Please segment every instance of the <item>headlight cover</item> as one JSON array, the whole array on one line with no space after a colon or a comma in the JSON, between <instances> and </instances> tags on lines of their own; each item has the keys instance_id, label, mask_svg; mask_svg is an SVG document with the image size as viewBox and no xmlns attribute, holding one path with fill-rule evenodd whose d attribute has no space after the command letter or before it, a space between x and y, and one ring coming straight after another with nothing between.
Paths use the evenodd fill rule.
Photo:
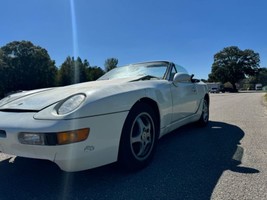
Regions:
<instances>
[{"instance_id":1,"label":"headlight cover","mask_svg":"<svg viewBox=\"0 0 267 200\"><path fill-rule=\"evenodd\" d=\"M18 138L20 142L20 143L24 144L39 145L44 145L45 143L45 138L44 134L34 133L20 133L18 137Z\"/></svg>"},{"instance_id":2,"label":"headlight cover","mask_svg":"<svg viewBox=\"0 0 267 200\"><path fill-rule=\"evenodd\" d=\"M84 101L86 97L86 95L84 94L77 94L75 95L74 95L66 99L61 103L57 109L57 114L62 115L68 114L69 113L73 111L79 107Z\"/></svg>"}]
</instances>

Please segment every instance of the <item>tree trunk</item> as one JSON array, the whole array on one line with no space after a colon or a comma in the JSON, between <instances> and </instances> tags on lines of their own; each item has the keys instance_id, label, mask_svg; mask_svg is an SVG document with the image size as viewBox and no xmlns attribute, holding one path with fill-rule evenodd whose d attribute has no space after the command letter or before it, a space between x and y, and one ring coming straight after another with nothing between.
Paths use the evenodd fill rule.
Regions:
<instances>
[{"instance_id":1,"label":"tree trunk","mask_svg":"<svg viewBox=\"0 0 267 200\"><path fill-rule=\"evenodd\" d=\"M238 92L237 87L236 89L236 84L231 82L231 83L233 87L233 92Z\"/></svg>"}]
</instances>

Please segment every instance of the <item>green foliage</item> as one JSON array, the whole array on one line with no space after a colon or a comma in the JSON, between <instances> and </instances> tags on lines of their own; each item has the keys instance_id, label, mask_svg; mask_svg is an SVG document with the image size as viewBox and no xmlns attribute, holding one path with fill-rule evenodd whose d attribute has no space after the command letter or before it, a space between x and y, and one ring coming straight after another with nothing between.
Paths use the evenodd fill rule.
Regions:
<instances>
[{"instance_id":1,"label":"green foliage","mask_svg":"<svg viewBox=\"0 0 267 200\"><path fill-rule=\"evenodd\" d=\"M62 86L64 85L68 85L72 84L79 83L87 81L87 77L86 72L87 74L87 67L88 63L87 61L83 62L82 62L81 58L78 57L76 60L72 57L68 56L61 66L58 72L58 84Z\"/></svg>"},{"instance_id":2,"label":"green foliage","mask_svg":"<svg viewBox=\"0 0 267 200\"><path fill-rule=\"evenodd\" d=\"M224 83L229 82L233 85L234 90L236 90L236 83L243 79L248 75L254 75L258 73L260 60L259 54L254 52L253 50L247 49L243 51L239 49L239 48L235 46L230 46L232 47L227 47L222 50L214 55L214 62L212 65L212 70L210 75L209 73L209 81L214 82L220 82Z\"/></svg>"},{"instance_id":3,"label":"green foliage","mask_svg":"<svg viewBox=\"0 0 267 200\"><path fill-rule=\"evenodd\" d=\"M108 58L105 62L104 66L105 64L105 71L107 72L117 67L118 61L118 59L114 58Z\"/></svg>"},{"instance_id":4,"label":"green foliage","mask_svg":"<svg viewBox=\"0 0 267 200\"><path fill-rule=\"evenodd\" d=\"M92 81L96 80L103 75L104 75L105 72L104 72L102 68L95 66L93 67L89 67L87 71L87 77L88 81Z\"/></svg>"},{"instance_id":5,"label":"green foliage","mask_svg":"<svg viewBox=\"0 0 267 200\"><path fill-rule=\"evenodd\" d=\"M87 60L82 61L79 57L76 60L72 57L68 56L59 69L55 66L55 62L50 57L46 49L34 45L29 41L13 41L0 48L0 98L9 93L21 90L28 90L40 88L51 87L58 85L66 85L88 81L94 81L104 74L105 72L102 68L95 66L91 67ZM118 59L114 58L110 58L105 61L106 72L116 67L118 63Z\"/></svg>"},{"instance_id":6,"label":"green foliage","mask_svg":"<svg viewBox=\"0 0 267 200\"><path fill-rule=\"evenodd\" d=\"M233 86L230 82L226 82L225 84L224 82L224 87L227 88L232 88L233 90Z\"/></svg>"},{"instance_id":7,"label":"green foliage","mask_svg":"<svg viewBox=\"0 0 267 200\"><path fill-rule=\"evenodd\" d=\"M58 72L58 85L63 86L78 83L89 81L93 81L97 79L104 74L104 72L100 67L94 66L96 67L91 67L88 61L86 60L85 59L83 63L81 59L79 57L75 60L72 56L72 59L69 55L61 66Z\"/></svg>"},{"instance_id":8,"label":"green foliage","mask_svg":"<svg viewBox=\"0 0 267 200\"><path fill-rule=\"evenodd\" d=\"M267 86L267 68L260 68L257 74L254 76L255 80L256 83L254 84L260 83L264 86Z\"/></svg>"},{"instance_id":9,"label":"green foliage","mask_svg":"<svg viewBox=\"0 0 267 200\"><path fill-rule=\"evenodd\" d=\"M50 87L55 85L56 76L57 70L55 63L50 57L47 51L39 46L34 46L31 42L27 41L15 41L10 43L9 43L1 48L0 57L0 74L1 78L0 83L0 96L12 91L23 90L27 90L46 87Z\"/></svg>"},{"instance_id":10,"label":"green foliage","mask_svg":"<svg viewBox=\"0 0 267 200\"><path fill-rule=\"evenodd\" d=\"M266 86L267 84L267 68L259 68L259 69L255 75L249 76L241 81L240 80L240 84L241 88L246 89L254 89L256 84L260 83L264 86Z\"/></svg>"}]
</instances>

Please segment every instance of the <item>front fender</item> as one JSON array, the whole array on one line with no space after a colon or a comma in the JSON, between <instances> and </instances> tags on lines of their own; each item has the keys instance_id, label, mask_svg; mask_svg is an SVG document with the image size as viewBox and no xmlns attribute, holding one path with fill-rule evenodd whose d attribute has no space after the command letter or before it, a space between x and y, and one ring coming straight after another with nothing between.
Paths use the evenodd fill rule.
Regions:
<instances>
[{"instance_id":1,"label":"front fender","mask_svg":"<svg viewBox=\"0 0 267 200\"><path fill-rule=\"evenodd\" d=\"M58 115L55 109L57 103L50 106L40 111L33 116L35 117L33 118L42 120L43 119L59 120L61 119L65 120L81 118L96 116L109 114L127 111L129 111L134 103L145 96L146 92L143 88L142 90L126 92L100 98L93 101L87 101L82 104L78 109L71 113L66 115Z\"/></svg>"}]
</instances>

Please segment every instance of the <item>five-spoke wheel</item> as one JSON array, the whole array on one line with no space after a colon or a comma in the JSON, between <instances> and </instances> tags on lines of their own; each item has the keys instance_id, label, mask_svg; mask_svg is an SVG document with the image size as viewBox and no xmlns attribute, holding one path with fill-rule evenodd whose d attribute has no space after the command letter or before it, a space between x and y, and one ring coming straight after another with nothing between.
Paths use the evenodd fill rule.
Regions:
<instances>
[{"instance_id":1,"label":"five-spoke wheel","mask_svg":"<svg viewBox=\"0 0 267 200\"><path fill-rule=\"evenodd\" d=\"M159 130L159 123L156 117L154 110L148 105L144 103L139 103L133 107L130 112L127 118L123 128L120 144L119 158L119 162L124 165L128 169L133 170L143 168L149 163L152 158L154 154L157 142Z\"/></svg>"},{"instance_id":2,"label":"five-spoke wheel","mask_svg":"<svg viewBox=\"0 0 267 200\"><path fill-rule=\"evenodd\" d=\"M130 139L131 145L130 143L132 153L138 161L139 160L145 160L150 154L153 149L153 147L155 139L155 127L154 122L151 116L147 113L140 113L135 119L132 124L132 126L130 132Z\"/></svg>"}]
</instances>

